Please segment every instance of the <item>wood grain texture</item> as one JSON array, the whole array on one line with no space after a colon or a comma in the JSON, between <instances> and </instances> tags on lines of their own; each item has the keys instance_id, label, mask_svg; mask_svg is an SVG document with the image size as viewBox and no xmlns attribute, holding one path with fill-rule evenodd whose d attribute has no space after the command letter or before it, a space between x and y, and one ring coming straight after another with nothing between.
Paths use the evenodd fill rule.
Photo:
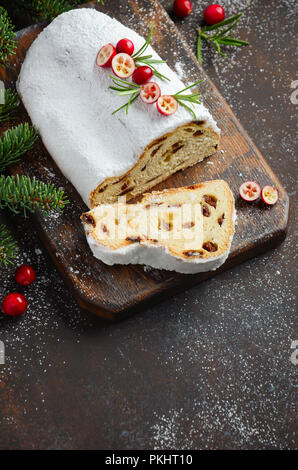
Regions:
<instances>
[{"instance_id":1,"label":"wood grain texture","mask_svg":"<svg viewBox=\"0 0 298 470\"><path fill-rule=\"evenodd\" d=\"M32 216L38 231L45 245L80 305L92 312L108 319L118 319L129 313L139 310L150 304L200 282L223 270L227 269L280 243L286 236L288 216L288 196L275 175L233 114L231 110L210 80L204 74L192 53L159 3L151 0L131 0L120 6L118 1L114 0L105 5L104 11L112 15L141 34L146 35L153 18L156 25L152 44L160 55L175 69L178 65L183 67L185 82L193 82L204 76L205 80L201 87L204 103L210 110L222 130L221 147L217 153L203 162L183 172L179 172L154 189L183 186L210 179L221 178L227 180L236 196L241 182L248 179L258 180L261 185L270 184L277 186L280 192L280 202L274 207L265 207L261 202L251 206L236 197L237 221L236 232L228 260L218 271L193 275L184 275L165 271L153 270L144 271L143 266L107 266L93 258L86 241L79 217L86 207L76 191L60 172L40 141L21 163L12 169L13 173L21 172L53 183L64 188L69 196L71 203L62 215L46 218L38 214ZM10 65L5 71L0 69L0 78L8 85L14 85L27 49L45 25L37 25L18 32L18 50ZM16 120L28 119L25 110L21 109ZM103 10L100 6L96 5L97 10Z\"/></svg>"}]
</instances>

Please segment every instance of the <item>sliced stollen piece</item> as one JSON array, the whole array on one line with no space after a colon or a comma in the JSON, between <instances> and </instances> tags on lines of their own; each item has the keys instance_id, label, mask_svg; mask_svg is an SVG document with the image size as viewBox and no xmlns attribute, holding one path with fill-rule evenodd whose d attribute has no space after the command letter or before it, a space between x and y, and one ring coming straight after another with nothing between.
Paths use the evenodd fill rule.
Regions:
<instances>
[{"instance_id":1,"label":"sliced stollen piece","mask_svg":"<svg viewBox=\"0 0 298 470\"><path fill-rule=\"evenodd\" d=\"M95 62L98 51L104 45L110 43L116 45L121 38L129 38L134 42L136 52L144 43L144 39L135 32L108 16L93 9L76 9L60 15L40 33L29 49L22 67L17 86L18 91L34 125L38 130L47 149L67 179L71 181L88 206L116 201L119 195L126 195L127 199L137 196L163 180L173 173L202 160L216 151L220 132L209 112L203 105L195 104L193 109L197 117L196 122L188 110L180 106L174 115L164 116L158 112L155 104L146 104L139 98L130 106L128 116L123 109L112 116L113 111L128 101L127 96L119 96L108 87L113 84L109 75L112 69L98 67ZM177 75L166 64L159 64L158 71L171 80L163 82L154 76L153 80L160 86L163 94L172 95L185 87ZM161 59L150 45L145 53L156 59ZM200 77L194 77L195 82Z\"/></svg>"},{"instance_id":2,"label":"sliced stollen piece","mask_svg":"<svg viewBox=\"0 0 298 470\"><path fill-rule=\"evenodd\" d=\"M190 273L203 272L216 269L225 261L229 253L234 232L235 212L233 195L227 183L222 180L215 180L180 188L169 189L145 195L139 204L116 204L100 205L82 215L82 219L87 239L94 256L109 265L118 264L144 264L161 269L173 270L183 273Z\"/></svg>"}]
</instances>

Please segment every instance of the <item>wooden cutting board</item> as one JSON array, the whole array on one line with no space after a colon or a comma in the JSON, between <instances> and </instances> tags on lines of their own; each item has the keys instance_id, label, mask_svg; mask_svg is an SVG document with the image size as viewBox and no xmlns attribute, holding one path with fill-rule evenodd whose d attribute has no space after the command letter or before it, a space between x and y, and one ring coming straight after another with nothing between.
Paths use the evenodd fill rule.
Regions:
<instances>
[{"instance_id":1,"label":"wooden cutting board","mask_svg":"<svg viewBox=\"0 0 298 470\"><path fill-rule=\"evenodd\" d=\"M108 319L117 319L189 287L279 244L286 236L289 203L287 194L275 175L244 130L219 92L200 67L190 49L183 40L175 26L159 3L153 0L127 0L119 5L119 0L108 0L104 6L87 4L114 17L143 35L147 36L152 19L156 24L152 45L171 67L183 73L184 82L193 82L202 77L206 78L200 88L202 93L204 103L210 110L222 130L220 150L216 154L193 167L175 174L154 189L184 186L206 180L220 178L225 179L230 185L236 197L237 225L230 255L226 263L218 271L191 275L184 275L172 272L149 269L139 266L107 266L93 257L86 242L84 233L80 220L80 214L87 209L77 192L61 174L40 140L21 163L10 170L15 174L20 172L43 180L65 188L71 203L62 215L54 215L47 218L39 214L32 216L37 230L50 254L81 307ZM257 180L262 185L271 184L279 188L280 196L278 204L272 207L265 207L262 202L250 205L237 197L239 185L246 180ZM18 33L18 49L8 68L0 70L0 77L7 86L14 86L27 50L33 41L46 24L26 28ZM11 125L19 121L29 120L25 110L21 109L15 121L7 124ZM255 114L251 111L252 119Z\"/></svg>"}]
</instances>

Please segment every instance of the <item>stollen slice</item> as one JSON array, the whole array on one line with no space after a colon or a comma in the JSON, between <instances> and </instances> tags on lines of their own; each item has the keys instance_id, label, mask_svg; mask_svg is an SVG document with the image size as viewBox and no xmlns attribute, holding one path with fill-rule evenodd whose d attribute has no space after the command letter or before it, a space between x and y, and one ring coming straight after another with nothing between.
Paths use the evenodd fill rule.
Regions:
<instances>
[{"instance_id":1,"label":"stollen slice","mask_svg":"<svg viewBox=\"0 0 298 470\"><path fill-rule=\"evenodd\" d=\"M83 214L81 218L84 226L88 243L95 257L109 265L118 264L144 264L155 268L171 270L183 273L194 273L217 269L228 257L234 232L235 216L234 200L233 195L227 183L222 180L214 180L186 187L169 189L145 195L139 204L126 204L122 199L116 204L102 204Z\"/></svg>"}]
</instances>

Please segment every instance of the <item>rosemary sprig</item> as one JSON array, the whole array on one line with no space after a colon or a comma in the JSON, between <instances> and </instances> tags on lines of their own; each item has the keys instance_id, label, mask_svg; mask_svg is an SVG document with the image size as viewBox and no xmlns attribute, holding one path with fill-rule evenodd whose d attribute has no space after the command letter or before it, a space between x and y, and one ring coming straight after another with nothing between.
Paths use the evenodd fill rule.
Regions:
<instances>
[{"instance_id":1,"label":"rosemary sprig","mask_svg":"<svg viewBox=\"0 0 298 470\"><path fill-rule=\"evenodd\" d=\"M186 102L190 103L190 105L196 104L200 104L200 94L199 92L195 92L190 94L181 94L188 90L194 87L203 81L203 79L200 80L185 88L176 93L176 94L172 95L180 105L187 109L193 116L196 121L197 119L196 115L193 109L184 102Z\"/></svg>"},{"instance_id":2,"label":"rosemary sprig","mask_svg":"<svg viewBox=\"0 0 298 470\"><path fill-rule=\"evenodd\" d=\"M126 108L126 114L128 114L129 107L138 97L140 93L141 88L142 87L138 85L131 82L128 82L116 77L110 74L110 78L112 78L113 84L115 86L110 86L109 88L114 91L116 91L118 96L129 95L131 95L127 103L126 103L111 113L114 115L119 111L124 108Z\"/></svg>"},{"instance_id":3,"label":"rosemary sprig","mask_svg":"<svg viewBox=\"0 0 298 470\"><path fill-rule=\"evenodd\" d=\"M129 107L138 97L140 93L142 87L133 83L125 81L110 74L114 85L109 87L111 90L116 91L118 96L130 95L129 101L111 113L115 114L122 109L126 108L126 114L128 114ZM189 110L195 119L197 119L196 115L194 111L191 106L195 104L200 104L200 93L196 92L188 94L185 94L186 91L191 89L196 86L204 80L202 79L184 88L173 95L172 95L180 105ZM190 106L185 103L186 102L190 103Z\"/></svg>"},{"instance_id":4,"label":"rosemary sprig","mask_svg":"<svg viewBox=\"0 0 298 470\"><path fill-rule=\"evenodd\" d=\"M128 114L128 110L130 105L138 98L139 94L140 93L135 93L134 95L133 93L129 99L129 101L114 111L113 110L112 115L116 114L119 111L124 108L126 108L126 114Z\"/></svg>"},{"instance_id":5,"label":"rosemary sprig","mask_svg":"<svg viewBox=\"0 0 298 470\"><path fill-rule=\"evenodd\" d=\"M6 167L12 164L17 162L23 154L32 148L37 138L37 133L34 128L30 127L28 123L20 124L4 132L3 136L0 140L0 173L4 171Z\"/></svg>"},{"instance_id":6,"label":"rosemary sprig","mask_svg":"<svg viewBox=\"0 0 298 470\"><path fill-rule=\"evenodd\" d=\"M150 31L148 36L145 42L137 52L132 55L132 56L135 60L136 58L141 56L146 50L150 44L151 38L153 34L154 28L154 22L152 22L151 25Z\"/></svg>"},{"instance_id":7,"label":"rosemary sprig","mask_svg":"<svg viewBox=\"0 0 298 470\"><path fill-rule=\"evenodd\" d=\"M65 192L61 189L56 189L53 184L47 183L25 176L6 176L2 175L0 178L0 209L9 208L13 213L17 214L22 211L26 218L27 212L33 213L38 209L44 213L48 213L51 211L62 211L69 202L66 197Z\"/></svg>"},{"instance_id":8,"label":"rosemary sprig","mask_svg":"<svg viewBox=\"0 0 298 470\"><path fill-rule=\"evenodd\" d=\"M137 67L141 64L144 64L148 66L153 70L153 74L159 78L163 80L170 80L169 78L159 72L155 66L152 64L160 64L165 63L165 61L152 58L152 55L143 55L147 49L150 44L151 38L153 34L154 28L154 22L152 22L149 34L145 42L137 52L132 55L133 58Z\"/></svg>"},{"instance_id":9,"label":"rosemary sprig","mask_svg":"<svg viewBox=\"0 0 298 470\"><path fill-rule=\"evenodd\" d=\"M201 44L202 40L201 41L201 36L202 35L198 34L197 41L197 58L200 64L202 64L202 53L201 46L202 48Z\"/></svg>"},{"instance_id":10,"label":"rosemary sprig","mask_svg":"<svg viewBox=\"0 0 298 470\"><path fill-rule=\"evenodd\" d=\"M1 89L0 92L0 122L6 121L7 120L11 118L14 112L18 106L19 104L19 100L18 96L16 92L10 89L4 89L6 90Z\"/></svg>"},{"instance_id":11,"label":"rosemary sprig","mask_svg":"<svg viewBox=\"0 0 298 470\"><path fill-rule=\"evenodd\" d=\"M13 239L10 233L4 225L0 225L0 265L3 264L1 265L7 266L8 264L12 264L12 260L14 259L16 255L19 250L17 244Z\"/></svg>"},{"instance_id":12,"label":"rosemary sprig","mask_svg":"<svg viewBox=\"0 0 298 470\"><path fill-rule=\"evenodd\" d=\"M234 38L230 32L239 22L243 13L240 13L221 22L214 25L208 26L203 27L198 29L197 47L197 58L200 64L202 64L202 52L201 47L202 43L202 39L210 43L217 53L224 57L228 56L222 52L220 45L225 45L239 47L251 44L249 42ZM214 34L206 34L211 32L214 31Z\"/></svg>"}]
</instances>

